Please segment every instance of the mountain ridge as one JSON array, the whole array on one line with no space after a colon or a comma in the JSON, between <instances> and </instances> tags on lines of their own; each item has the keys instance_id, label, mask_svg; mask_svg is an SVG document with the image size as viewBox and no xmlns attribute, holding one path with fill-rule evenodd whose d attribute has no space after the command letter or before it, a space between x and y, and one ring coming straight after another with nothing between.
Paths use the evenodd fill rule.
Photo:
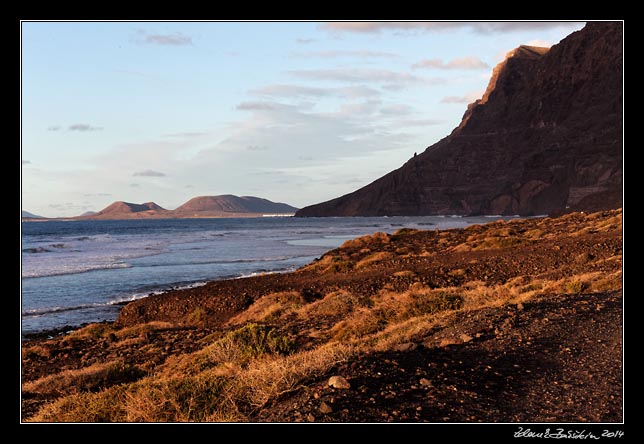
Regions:
<instances>
[{"instance_id":1,"label":"mountain ridge","mask_svg":"<svg viewBox=\"0 0 644 444\"><path fill-rule=\"evenodd\" d=\"M581 30L573 33L549 49L523 45L510 52L505 60L495 67L486 91L482 98L469 105L460 124L447 136L409 160L402 166L362 188L340 197L301 209L295 216L308 217L341 216L448 215L513 214L526 215L555 214L570 211L596 211L622 207L622 150L623 30L620 22L590 22Z\"/></svg>"}]
</instances>

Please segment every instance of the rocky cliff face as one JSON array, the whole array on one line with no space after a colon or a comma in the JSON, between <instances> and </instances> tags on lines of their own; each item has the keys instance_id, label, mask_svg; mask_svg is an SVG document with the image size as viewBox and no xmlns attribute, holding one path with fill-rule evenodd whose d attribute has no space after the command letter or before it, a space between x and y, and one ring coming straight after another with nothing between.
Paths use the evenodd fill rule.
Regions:
<instances>
[{"instance_id":1,"label":"rocky cliff face","mask_svg":"<svg viewBox=\"0 0 644 444\"><path fill-rule=\"evenodd\" d=\"M622 104L623 84L623 25L618 22L588 23L582 30L572 34L550 49L522 46L509 53L506 59L496 67L484 96L469 106L460 125L448 136L411 159L399 169L352 193L330 201L304 208L296 216L354 216L458 214L463 215L488 214L549 214L571 210L592 211L622 207L622 164L623 142Z\"/></svg>"}]
</instances>

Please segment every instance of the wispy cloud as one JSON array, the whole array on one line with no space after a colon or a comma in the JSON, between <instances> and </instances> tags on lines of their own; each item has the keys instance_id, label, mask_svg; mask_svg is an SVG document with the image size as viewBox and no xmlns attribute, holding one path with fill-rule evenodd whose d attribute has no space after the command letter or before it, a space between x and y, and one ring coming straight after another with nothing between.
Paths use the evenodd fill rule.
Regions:
<instances>
[{"instance_id":1,"label":"wispy cloud","mask_svg":"<svg viewBox=\"0 0 644 444\"><path fill-rule=\"evenodd\" d=\"M391 105L384 106L380 109L380 113L384 115L393 116L408 115L413 112L414 108L408 105L402 104L397 104Z\"/></svg>"},{"instance_id":2,"label":"wispy cloud","mask_svg":"<svg viewBox=\"0 0 644 444\"><path fill-rule=\"evenodd\" d=\"M372 97L377 96L381 93L375 89L363 86L356 86L329 88L315 87L287 84L273 84L249 91L249 93L257 96L293 98L314 97L330 97L351 98Z\"/></svg>"},{"instance_id":3,"label":"wispy cloud","mask_svg":"<svg viewBox=\"0 0 644 444\"><path fill-rule=\"evenodd\" d=\"M51 126L46 129L49 131L57 131L61 130L61 126L57 125L53 125L55 126Z\"/></svg>"},{"instance_id":4,"label":"wispy cloud","mask_svg":"<svg viewBox=\"0 0 644 444\"><path fill-rule=\"evenodd\" d=\"M467 70L488 69L490 66L479 58L470 56L460 58L456 58L446 62L441 59L425 59L412 65L412 69L425 68L429 68L451 70Z\"/></svg>"},{"instance_id":5,"label":"wispy cloud","mask_svg":"<svg viewBox=\"0 0 644 444\"><path fill-rule=\"evenodd\" d=\"M149 169L147 169L145 170L138 171L133 173L133 176L150 177L163 177L167 175L165 173Z\"/></svg>"},{"instance_id":6,"label":"wispy cloud","mask_svg":"<svg viewBox=\"0 0 644 444\"><path fill-rule=\"evenodd\" d=\"M306 69L300 70L289 71L289 74L302 79L313 80L330 80L342 82L357 83L379 82L399 84L423 83L429 80L404 72L398 72L381 69ZM433 81L437 79L431 79L428 81Z\"/></svg>"},{"instance_id":7,"label":"wispy cloud","mask_svg":"<svg viewBox=\"0 0 644 444\"><path fill-rule=\"evenodd\" d=\"M166 134L162 135L162 137L169 138L191 138L203 136L207 134L208 133L202 132L180 132L178 133L174 133Z\"/></svg>"},{"instance_id":8,"label":"wispy cloud","mask_svg":"<svg viewBox=\"0 0 644 444\"><path fill-rule=\"evenodd\" d=\"M526 45L529 46L545 47L549 48L554 44L550 42L540 39L534 39L527 42Z\"/></svg>"},{"instance_id":9,"label":"wispy cloud","mask_svg":"<svg viewBox=\"0 0 644 444\"><path fill-rule=\"evenodd\" d=\"M397 58L400 56L393 53L377 51L363 50L328 50L326 51L316 51L298 52L294 52L292 56L301 57L308 57L315 58L313 57L326 58L353 57L364 58Z\"/></svg>"},{"instance_id":10,"label":"wispy cloud","mask_svg":"<svg viewBox=\"0 0 644 444\"><path fill-rule=\"evenodd\" d=\"M312 43L316 41L316 39L312 38L297 38L296 41L299 44L308 44Z\"/></svg>"},{"instance_id":11,"label":"wispy cloud","mask_svg":"<svg viewBox=\"0 0 644 444\"><path fill-rule=\"evenodd\" d=\"M487 22L450 21L432 22L332 22L321 24L320 29L331 32L338 33L346 32L361 33L379 33L385 30L390 30L402 32L427 32L451 30L464 28L479 33L487 33L517 31L536 30L564 27L569 26L582 25L584 22L510 21Z\"/></svg>"},{"instance_id":12,"label":"wispy cloud","mask_svg":"<svg viewBox=\"0 0 644 444\"><path fill-rule=\"evenodd\" d=\"M400 126L407 127L422 127L438 125L445 123L444 121L437 119L405 119L397 122Z\"/></svg>"},{"instance_id":13,"label":"wispy cloud","mask_svg":"<svg viewBox=\"0 0 644 444\"><path fill-rule=\"evenodd\" d=\"M251 151L256 151L254 152L262 151L266 151L270 149L266 146L252 145L250 145L246 147L246 150Z\"/></svg>"},{"instance_id":14,"label":"wispy cloud","mask_svg":"<svg viewBox=\"0 0 644 444\"><path fill-rule=\"evenodd\" d=\"M108 197L113 195L110 193L86 193L88 194L83 194L84 197Z\"/></svg>"},{"instance_id":15,"label":"wispy cloud","mask_svg":"<svg viewBox=\"0 0 644 444\"><path fill-rule=\"evenodd\" d=\"M22 160L21 163L22 165L31 164L31 161L27 160Z\"/></svg>"},{"instance_id":16,"label":"wispy cloud","mask_svg":"<svg viewBox=\"0 0 644 444\"><path fill-rule=\"evenodd\" d=\"M170 33L165 34L149 33L143 30L138 30L136 41L145 44L151 44L169 46L186 46L193 45L192 39L191 37L180 32Z\"/></svg>"},{"instance_id":17,"label":"wispy cloud","mask_svg":"<svg viewBox=\"0 0 644 444\"><path fill-rule=\"evenodd\" d=\"M456 103L460 104L464 103L467 104L471 103L480 98L481 98L484 92L482 91L473 91L461 96L446 96L441 99L441 103L452 104Z\"/></svg>"},{"instance_id":18,"label":"wispy cloud","mask_svg":"<svg viewBox=\"0 0 644 444\"><path fill-rule=\"evenodd\" d=\"M68 130L71 131L85 132L94 131L99 131L103 129L102 127L93 126L89 124L79 123L75 124L73 124L68 127Z\"/></svg>"},{"instance_id":19,"label":"wispy cloud","mask_svg":"<svg viewBox=\"0 0 644 444\"><path fill-rule=\"evenodd\" d=\"M275 104L266 102L248 101L250 102L243 102L237 105L236 108L237 110L250 111L256 111L260 110L262 111L275 109Z\"/></svg>"}]
</instances>

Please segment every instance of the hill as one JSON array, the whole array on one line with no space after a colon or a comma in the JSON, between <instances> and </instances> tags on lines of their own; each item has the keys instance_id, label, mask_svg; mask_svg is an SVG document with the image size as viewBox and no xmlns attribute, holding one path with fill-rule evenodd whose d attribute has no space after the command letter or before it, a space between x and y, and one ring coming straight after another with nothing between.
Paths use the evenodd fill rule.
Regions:
<instances>
[{"instance_id":1,"label":"hill","mask_svg":"<svg viewBox=\"0 0 644 444\"><path fill-rule=\"evenodd\" d=\"M275 203L266 199L250 196L218 195L220 196L200 196L192 199L174 210L176 214L194 214L198 215L213 214L225 215L226 214L242 214L246 213L259 214L294 214L298 209L283 203Z\"/></svg>"},{"instance_id":2,"label":"hill","mask_svg":"<svg viewBox=\"0 0 644 444\"><path fill-rule=\"evenodd\" d=\"M623 24L619 22L589 22L583 29L570 35L550 49L522 46L514 50L496 67L483 97L469 105L459 126L448 136L412 158L401 167L353 193L322 203L301 209L295 216L337 216L518 214L523 215L551 214L575 210L591 211L622 207L623 103Z\"/></svg>"},{"instance_id":3,"label":"hill","mask_svg":"<svg viewBox=\"0 0 644 444\"><path fill-rule=\"evenodd\" d=\"M36 215L27 211L23 210L21 210L21 217L23 218L40 219L44 219L44 217L42 216Z\"/></svg>"},{"instance_id":4,"label":"hill","mask_svg":"<svg viewBox=\"0 0 644 444\"><path fill-rule=\"evenodd\" d=\"M129 219L136 218L159 217L164 217L170 214L170 211L165 209L153 202L148 202L141 204L120 201L116 201L100 211L76 217L75 219L99 219L103 220L114 219Z\"/></svg>"}]
</instances>

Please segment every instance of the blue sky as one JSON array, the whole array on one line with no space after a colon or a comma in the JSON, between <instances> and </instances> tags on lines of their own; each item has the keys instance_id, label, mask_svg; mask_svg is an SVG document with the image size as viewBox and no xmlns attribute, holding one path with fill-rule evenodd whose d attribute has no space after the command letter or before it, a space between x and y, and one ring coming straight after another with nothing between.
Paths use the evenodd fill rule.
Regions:
<instances>
[{"instance_id":1,"label":"blue sky","mask_svg":"<svg viewBox=\"0 0 644 444\"><path fill-rule=\"evenodd\" d=\"M301 207L349 193L396 169L412 156L449 134L458 124L468 104L483 95L492 70L507 52L521 44L549 46L585 25L581 22L88 22L23 22L21 27L22 63L22 209L48 217L72 216L101 209L118 199L136 203L151 201L172 210L194 196L226 194L253 195Z\"/></svg>"}]
</instances>

